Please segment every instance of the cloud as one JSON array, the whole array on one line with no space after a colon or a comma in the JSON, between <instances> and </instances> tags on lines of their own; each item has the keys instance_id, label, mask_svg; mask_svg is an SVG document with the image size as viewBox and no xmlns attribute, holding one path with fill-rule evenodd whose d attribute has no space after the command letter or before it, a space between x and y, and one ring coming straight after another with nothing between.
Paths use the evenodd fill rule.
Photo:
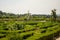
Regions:
<instances>
[{"instance_id":1,"label":"cloud","mask_svg":"<svg viewBox=\"0 0 60 40\"><path fill-rule=\"evenodd\" d=\"M47 14L48 13L49 14L51 9L51 10L55 8L57 9L57 13L59 13L60 10L60 7L59 4L60 4L60 2L59 2L60 0L14 0L12 1L12 0L9 1L3 1L0 3L1 7L0 7L1 10L3 10L3 11L7 11L7 12L20 13L22 14L22 13L26 13L29 9L32 14L36 13L35 14L38 13L38 14ZM6 2L8 2L6 3ZM7 4L7 5L6 4ZM5 6L6 5L6 6Z\"/></svg>"}]
</instances>

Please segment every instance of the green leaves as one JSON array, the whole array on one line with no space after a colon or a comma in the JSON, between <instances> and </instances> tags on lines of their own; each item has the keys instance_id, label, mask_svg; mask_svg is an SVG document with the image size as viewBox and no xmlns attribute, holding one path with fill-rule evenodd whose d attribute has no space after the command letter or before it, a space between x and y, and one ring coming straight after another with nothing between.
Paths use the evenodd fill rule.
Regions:
<instances>
[{"instance_id":1,"label":"green leaves","mask_svg":"<svg viewBox=\"0 0 60 40\"><path fill-rule=\"evenodd\" d=\"M2 37L0 40L47 40L48 39L48 40L53 37L53 35L56 36L58 31L60 31L60 25L59 25L60 23L57 22L14 22L14 21L10 21L10 22L8 21L8 22L0 22L0 36ZM5 29L7 28L8 30ZM11 29L9 30L9 29ZM4 36L5 35L5 36ZM3 36L3 37L2 36Z\"/></svg>"}]
</instances>

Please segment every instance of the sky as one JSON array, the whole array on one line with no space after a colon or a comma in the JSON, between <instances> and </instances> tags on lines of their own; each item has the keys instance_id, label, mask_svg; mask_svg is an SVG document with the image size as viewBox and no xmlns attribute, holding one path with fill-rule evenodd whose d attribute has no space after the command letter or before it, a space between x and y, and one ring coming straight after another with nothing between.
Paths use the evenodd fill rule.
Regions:
<instances>
[{"instance_id":1,"label":"sky","mask_svg":"<svg viewBox=\"0 0 60 40\"><path fill-rule=\"evenodd\" d=\"M22 14L27 13L28 9L30 13L33 14L51 14L51 10L54 9L58 10L56 11L58 15L59 13L60 15L60 0L0 0L0 10L4 12L6 12L18 14Z\"/></svg>"}]
</instances>

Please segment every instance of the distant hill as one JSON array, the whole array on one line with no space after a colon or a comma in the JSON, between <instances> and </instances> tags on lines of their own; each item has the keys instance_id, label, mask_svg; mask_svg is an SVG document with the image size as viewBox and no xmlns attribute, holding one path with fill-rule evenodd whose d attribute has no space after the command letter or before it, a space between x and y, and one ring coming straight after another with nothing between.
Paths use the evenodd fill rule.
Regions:
<instances>
[{"instance_id":1,"label":"distant hill","mask_svg":"<svg viewBox=\"0 0 60 40\"><path fill-rule=\"evenodd\" d=\"M2 17L7 18L16 18L17 17L18 18L23 16L24 17L28 14L20 14L16 15L18 14L8 13L0 11L0 18L4 18ZM35 16L39 17L44 16L48 18L52 15L39 14L34 14L30 16L37 17ZM57 16L60 17L60 15Z\"/></svg>"},{"instance_id":2,"label":"distant hill","mask_svg":"<svg viewBox=\"0 0 60 40\"><path fill-rule=\"evenodd\" d=\"M5 18L12 17L17 17L18 15L12 13L8 13L0 11L0 18L3 17L7 17Z\"/></svg>"}]
</instances>

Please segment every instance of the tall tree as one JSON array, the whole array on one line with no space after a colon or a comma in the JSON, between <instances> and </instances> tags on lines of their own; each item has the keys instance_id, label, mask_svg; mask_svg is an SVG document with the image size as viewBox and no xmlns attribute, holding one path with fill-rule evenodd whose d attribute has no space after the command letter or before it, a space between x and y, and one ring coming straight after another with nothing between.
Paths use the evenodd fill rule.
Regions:
<instances>
[{"instance_id":1,"label":"tall tree","mask_svg":"<svg viewBox=\"0 0 60 40\"><path fill-rule=\"evenodd\" d=\"M25 16L25 20L29 21L31 16L31 12L30 14L29 11L28 11Z\"/></svg>"},{"instance_id":2,"label":"tall tree","mask_svg":"<svg viewBox=\"0 0 60 40\"><path fill-rule=\"evenodd\" d=\"M56 13L56 9L54 9L50 12L52 12L52 15L53 21L56 21L56 16L57 18Z\"/></svg>"}]
</instances>

